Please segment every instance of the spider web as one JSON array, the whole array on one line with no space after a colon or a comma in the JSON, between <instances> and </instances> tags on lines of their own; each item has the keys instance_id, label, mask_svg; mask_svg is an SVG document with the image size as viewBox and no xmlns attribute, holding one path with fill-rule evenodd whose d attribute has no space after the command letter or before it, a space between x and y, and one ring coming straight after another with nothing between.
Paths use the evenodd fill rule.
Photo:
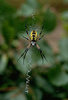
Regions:
<instances>
[{"instance_id":1,"label":"spider web","mask_svg":"<svg viewBox=\"0 0 68 100\"><path fill-rule=\"evenodd\" d=\"M31 51L30 53L29 60L28 61L28 65L29 67L27 72L26 83L25 92L28 93L29 91L29 84L30 78L31 76L29 74L31 71L32 64L31 66L32 59L31 56ZM32 19L35 20L35 14L32 14ZM30 26L30 27L32 31L32 26Z\"/></svg>"},{"instance_id":2,"label":"spider web","mask_svg":"<svg viewBox=\"0 0 68 100\"><path fill-rule=\"evenodd\" d=\"M25 92L28 93L29 89L29 85L30 77L29 73L31 72L31 67L32 67L31 63L32 61L31 54L30 54L28 62L28 66L29 66L27 73L26 82Z\"/></svg>"}]
</instances>

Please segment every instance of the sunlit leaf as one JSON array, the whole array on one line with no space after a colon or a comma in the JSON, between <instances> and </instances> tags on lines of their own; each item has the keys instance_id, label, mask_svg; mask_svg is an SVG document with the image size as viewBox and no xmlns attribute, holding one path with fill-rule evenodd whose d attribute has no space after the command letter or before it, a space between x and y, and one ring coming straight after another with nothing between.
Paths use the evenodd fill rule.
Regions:
<instances>
[{"instance_id":1,"label":"sunlit leaf","mask_svg":"<svg viewBox=\"0 0 68 100\"><path fill-rule=\"evenodd\" d=\"M29 63L27 59L27 63L24 61L24 63L23 63L23 57L21 57L19 60L18 59L21 56L21 54L20 55L15 55L15 58L16 58L16 68L22 73L26 74L29 66L28 64ZM23 52L24 52L24 49ZM17 60L18 60L18 61Z\"/></svg>"},{"instance_id":2,"label":"sunlit leaf","mask_svg":"<svg viewBox=\"0 0 68 100\"><path fill-rule=\"evenodd\" d=\"M63 0L64 3L68 4L68 0Z\"/></svg>"},{"instance_id":3,"label":"sunlit leaf","mask_svg":"<svg viewBox=\"0 0 68 100\"><path fill-rule=\"evenodd\" d=\"M63 27L68 33L68 11L64 11L66 12L61 13L61 19L63 23Z\"/></svg>"},{"instance_id":4,"label":"sunlit leaf","mask_svg":"<svg viewBox=\"0 0 68 100\"><path fill-rule=\"evenodd\" d=\"M37 86L43 89L49 93L53 93L54 91L54 90L51 85L47 82L48 81L43 78L39 76L36 77L36 82Z\"/></svg>"},{"instance_id":5,"label":"sunlit leaf","mask_svg":"<svg viewBox=\"0 0 68 100\"><path fill-rule=\"evenodd\" d=\"M8 61L8 59L6 55L2 55L0 62L0 74L2 74L6 68Z\"/></svg>"},{"instance_id":6,"label":"sunlit leaf","mask_svg":"<svg viewBox=\"0 0 68 100\"><path fill-rule=\"evenodd\" d=\"M66 85L68 82L68 75L62 70L57 66L58 67L55 67L51 68L48 74L48 77L50 81L53 85L60 86Z\"/></svg>"},{"instance_id":7,"label":"sunlit leaf","mask_svg":"<svg viewBox=\"0 0 68 100\"><path fill-rule=\"evenodd\" d=\"M47 43L45 40L40 40L38 43L38 44L40 47L47 60L44 60L44 64L49 64L54 63L55 59L54 61L54 57L53 52L51 48ZM40 53L39 54L40 56Z\"/></svg>"},{"instance_id":8,"label":"sunlit leaf","mask_svg":"<svg viewBox=\"0 0 68 100\"><path fill-rule=\"evenodd\" d=\"M22 16L26 17L30 16L34 13L38 6L37 5L37 1L35 0L30 1L32 0L26 0L26 3L21 6L20 10L18 10L17 14L18 16Z\"/></svg>"},{"instance_id":9,"label":"sunlit leaf","mask_svg":"<svg viewBox=\"0 0 68 100\"><path fill-rule=\"evenodd\" d=\"M65 39L61 39L59 43L59 46L60 54L63 60L68 61L68 38L63 38Z\"/></svg>"},{"instance_id":10,"label":"sunlit leaf","mask_svg":"<svg viewBox=\"0 0 68 100\"><path fill-rule=\"evenodd\" d=\"M68 21L68 11L64 11L66 12L62 12L61 15L62 20L67 21Z\"/></svg>"},{"instance_id":11,"label":"sunlit leaf","mask_svg":"<svg viewBox=\"0 0 68 100\"><path fill-rule=\"evenodd\" d=\"M18 92L21 90L17 89L8 93L6 93L5 98L11 100L27 100L27 99L24 94ZM19 93L17 96L16 93ZM16 96L15 97L15 95L16 95Z\"/></svg>"}]
</instances>

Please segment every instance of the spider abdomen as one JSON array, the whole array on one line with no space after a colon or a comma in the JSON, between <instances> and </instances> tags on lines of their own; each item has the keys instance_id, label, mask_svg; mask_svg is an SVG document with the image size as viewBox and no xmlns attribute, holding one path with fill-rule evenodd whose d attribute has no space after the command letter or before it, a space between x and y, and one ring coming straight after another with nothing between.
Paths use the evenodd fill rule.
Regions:
<instances>
[{"instance_id":1,"label":"spider abdomen","mask_svg":"<svg viewBox=\"0 0 68 100\"><path fill-rule=\"evenodd\" d=\"M33 30L30 35L31 41L36 41L37 39L37 32L34 30Z\"/></svg>"}]
</instances>

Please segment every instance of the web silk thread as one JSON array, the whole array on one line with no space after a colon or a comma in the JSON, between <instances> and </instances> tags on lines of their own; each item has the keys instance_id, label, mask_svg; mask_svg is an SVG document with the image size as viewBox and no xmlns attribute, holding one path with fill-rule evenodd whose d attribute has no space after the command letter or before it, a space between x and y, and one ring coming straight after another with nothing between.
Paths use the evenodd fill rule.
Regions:
<instances>
[{"instance_id":1,"label":"web silk thread","mask_svg":"<svg viewBox=\"0 0 68 100\"><path fill-rule=\"evenodd\" d=\"M25 92L28 93L29 91L29 85L30 77L29 73L31 72L31 59L32 61L31 56L30 54L29 59L29 63L28 61L29 68L27 72L26 83Z\"/></svg>"}]
</instances>

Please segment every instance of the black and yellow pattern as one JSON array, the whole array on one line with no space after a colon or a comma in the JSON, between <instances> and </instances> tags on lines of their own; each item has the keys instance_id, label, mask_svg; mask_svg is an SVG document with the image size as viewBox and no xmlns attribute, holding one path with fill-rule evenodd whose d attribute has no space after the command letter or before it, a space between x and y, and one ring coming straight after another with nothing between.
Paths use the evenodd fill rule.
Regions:
<instances>
[{"instance_id":1,"label":"black and yellow pattern","mask_svg":"<svg viewBox=\"0 0 68 100\"><path fill-rule=\"evenodd\" d=\"M45 34L40 37L41 33L42 33L43 27L42 28L42 29L39 35L37 35L37 33L34 29L29 36L27 28L26 26L26 32L29 38L27 38L23 36L24 38L30 42L29 44L22 55L20 56L18 60L23 56L23 62L24 64L24 60L26 56L27 52L32 45L32 47L36 46L40 53L42 60L45 58L47 60L45 56L42 52L42 51L38 45L37 46L37 41L39 41Z\"/></svg>"},{"instance_id":2,"label":"black and yellow pattern","mask_svg":"<svg viewBox=\"0 0 68 100\"><path fill-rule=\"evenodd\" d=\"M37 39L37 32L34 30L33 30L30 35L30 36L31 41L36 41Z\"/></svg>"}]
</instances>

